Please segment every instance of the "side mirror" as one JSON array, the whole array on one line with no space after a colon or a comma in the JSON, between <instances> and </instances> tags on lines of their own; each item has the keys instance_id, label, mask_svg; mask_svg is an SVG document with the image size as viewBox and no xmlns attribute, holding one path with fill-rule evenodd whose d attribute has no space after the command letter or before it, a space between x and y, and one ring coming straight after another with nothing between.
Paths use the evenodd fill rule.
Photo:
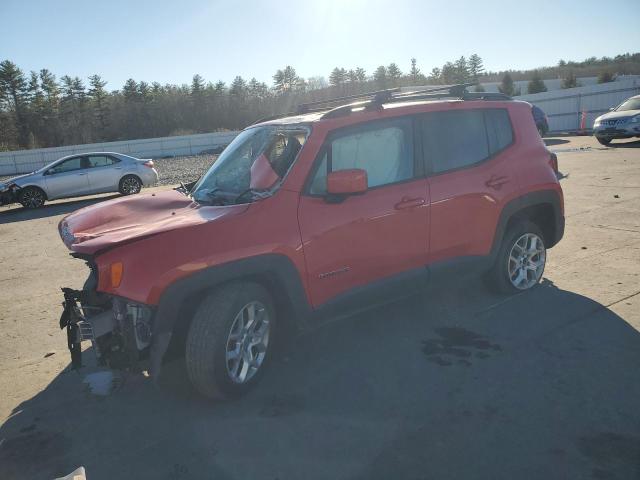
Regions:
<instances>
[{"instance_id":1,"label":"side mirror","mask_svg":"<svg viewBox=\"0 0 640 480\"><path fill-rule=\"evenodd\" d=\"M362 169L348 169L344 170L340 170L329 173L327 177L327 194L332 195L343 196L357 194L361 194L366 192L368 188L368 183L367 172Z\"/></svg>"},{"instance_id":2,"label":"side mirror","mask_svg":"<svg viewBox=\"0 0 640 480\"><path fill-rule=\"evenodd\" d=\"M610 111L614 111L614 107L610 107L609 110Z\"/></svg>"}]
</instances>

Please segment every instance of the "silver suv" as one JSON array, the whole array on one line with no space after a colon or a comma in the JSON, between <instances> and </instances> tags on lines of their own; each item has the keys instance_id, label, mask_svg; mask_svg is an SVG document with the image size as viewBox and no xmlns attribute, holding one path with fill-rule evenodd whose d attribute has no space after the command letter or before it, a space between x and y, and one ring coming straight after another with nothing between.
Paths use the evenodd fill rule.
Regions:
<instances>
[{"instance_id":1,"label":"silver suv","mask_svg":"<svg viewBox=\"0 0 640 480\"><path fill-rule=\"evenodd\" d=\"M593 132L597 140L603 145L607 145L614 139L620 139L636 137L640 137L640 95L636 95L626 100L618 106L614 108L609 112L596 118L594 123Z\"/></svg>"}]
</instances>

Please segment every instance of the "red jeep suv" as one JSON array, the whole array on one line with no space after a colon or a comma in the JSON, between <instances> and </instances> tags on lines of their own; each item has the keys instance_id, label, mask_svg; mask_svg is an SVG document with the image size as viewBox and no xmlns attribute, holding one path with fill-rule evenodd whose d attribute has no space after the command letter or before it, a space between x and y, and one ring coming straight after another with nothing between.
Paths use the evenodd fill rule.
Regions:
<instances>
[{"instance_id":1,"label":"red jeep suv","mask_svg":"<svg viewBox=\"0 0 640 480\"><path fill-rule=\"evenodd\" d=\"M244 392L258 381L274 350L274 340L285 332L303 330L321 321L422 291L440 276L452 272L482 272L498 290L509 293L531 289L542 279L547 250L561 239L564 229L563 194L557 178L557 158L544 147L531 114L531 105L499 94L468 93L462 84L453 88L404 93L397 90L300 106L298 113L258 122L241 132L196 184L167 191L112 200L78 210L61 221L58 231L73 256L85 260L92 270L82 290L63 289L66 296L60 326L66 329L74 367L81 364L81 341L91 340L100 363L115 368L143 368L156 377L169 346L183 348L189 378L197 390L210 397L234 397Z\"/></svg>"}]
</instances>

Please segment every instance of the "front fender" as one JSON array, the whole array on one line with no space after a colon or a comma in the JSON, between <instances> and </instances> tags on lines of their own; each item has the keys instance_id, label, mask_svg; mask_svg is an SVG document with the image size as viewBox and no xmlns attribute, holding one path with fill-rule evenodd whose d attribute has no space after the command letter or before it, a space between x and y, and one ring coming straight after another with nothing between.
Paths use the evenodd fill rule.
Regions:
<instances>
[{"instance_id":1,"label":"front fender","mask_svg":"<svg viewBox=\"0 0 640 480\"><path fill-rule=\"evenodd\" d=\"M188 299L226 283L243 280L256 281L263 284L271 294L284 321L299 329L304 328L312 314L312 308L305 292L301 277L293 262L286 255L276 254L263 254L207 268L194 273L175 282L164 291L157 306L153 323L153 341L150 353L151 374L155 377L159 374L163 358L178 322L189 320L180 315L181 310L185 308Z\"/></svg>"}]
</instances>

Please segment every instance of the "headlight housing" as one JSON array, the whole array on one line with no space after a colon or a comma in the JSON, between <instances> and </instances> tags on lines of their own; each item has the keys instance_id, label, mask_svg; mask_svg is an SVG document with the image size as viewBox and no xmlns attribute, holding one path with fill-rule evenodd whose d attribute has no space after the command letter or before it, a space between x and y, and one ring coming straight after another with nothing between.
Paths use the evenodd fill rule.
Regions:
<instances>
[{"instance_id":1,"label":"headlight housing","mask_svg":"<svg viewBox=\"0 0 640 480\"><path fill-rule=\"evenodd\" d=\"M636 115L630 119L630 123L640 123L640 115Z\"/></svg>"},{"instance_id":2,"label":"headlight housing","mask_svg":"<svg viewBox=\"0 0 640 480\"><path fill-rule=\"evenodd\" d=\"M594 127L599 127L601 124L601 120L600 118L596 118L594 122Z\"/></svg>"}]
</instances>

